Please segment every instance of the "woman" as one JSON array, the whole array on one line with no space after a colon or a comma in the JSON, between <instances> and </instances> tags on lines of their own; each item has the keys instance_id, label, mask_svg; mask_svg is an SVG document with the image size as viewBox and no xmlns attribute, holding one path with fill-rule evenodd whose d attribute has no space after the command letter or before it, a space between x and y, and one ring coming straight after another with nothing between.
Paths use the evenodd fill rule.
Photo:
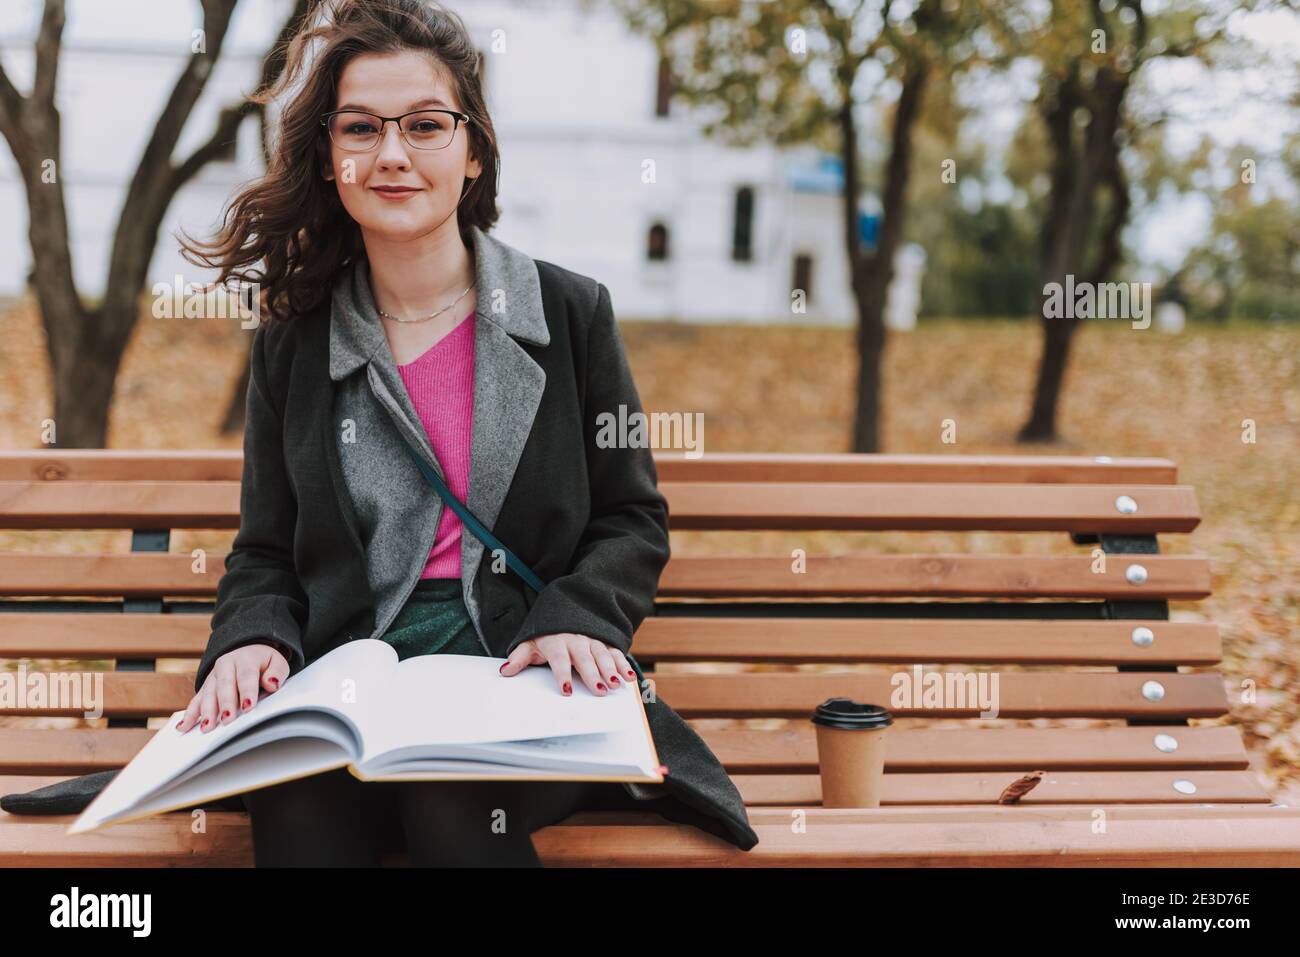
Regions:
<instances>
[{"instance_id":1,"label":"woman","mask_svg":"<svg viewBox=\"0 0 1300 957\"><path fill-rule=\"evenodd\" d=\"M290 44L280 88L258 95L263 103L301 79L301 87L287 102L268 174L237 196L222 234L210 245L184 244L194 260L259 284L267 318L252 341L240 526L220 582L211 635L180 730L232 722L307 664L349 639L371 637L392 642L401 657L438 652L503 657L503 681L530 666L549 666L563 695L580 679L594 695L639 693L629 645L649 612L669 550L667 511L649 449L597 441L597 416L642 411L605 287L594 280L524 254L486 234L496 220L497 144L481 91L477 51L457 16L416 0L341 0L321 25L301 31ZM665 783L444 781L363 783L343 770L283 782L246 794L257 864L364 864L405 843L414 864L539 864L530 833L585 809L647 808L748 849L757 842L738 792L702 739L666 704L650 695L645 707L658 752L669 768ZM547 585L535 593L447 509L419 470L417 454Z\"/></svg>"}]
</instances>

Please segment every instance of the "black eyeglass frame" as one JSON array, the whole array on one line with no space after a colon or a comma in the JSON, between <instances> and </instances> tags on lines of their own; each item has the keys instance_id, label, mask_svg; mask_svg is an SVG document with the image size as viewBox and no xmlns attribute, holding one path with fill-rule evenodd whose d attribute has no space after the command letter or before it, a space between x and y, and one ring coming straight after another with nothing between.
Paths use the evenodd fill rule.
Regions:
<instances>
[{"instance_id":1,"label":"black eyeglass frame","mask_svg":"<svg viewBox=\"0 0 1300 957\"><path fill-rule=\"evenodd\" d=\"M435 108L425 108L411 111L395 117L384 117L368 111L352 109L330 111L320 116L320 123L325 129L330 140L347 152L368 152L376 148L382 140L385 123L391 121L395 122L404 142L412 148L427 151L447 148L454 140L460 124L469 125L472 119L468 114L451 110ZM422 147L411 143L401 125L401 120L411 114L437 112L451 115L455 122L451 139L442 147ZM329 125L331 117L344 113L357 113L381 120L374 145L362 150L350 150L333 140Z\"/></svg>"}]
</instances>

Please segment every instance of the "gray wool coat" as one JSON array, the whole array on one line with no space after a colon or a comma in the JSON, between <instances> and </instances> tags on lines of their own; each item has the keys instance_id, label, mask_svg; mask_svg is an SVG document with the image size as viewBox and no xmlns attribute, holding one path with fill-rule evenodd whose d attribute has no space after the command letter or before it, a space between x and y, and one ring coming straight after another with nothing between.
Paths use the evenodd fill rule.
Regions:
<instances>
[{"instance_id":1,"label":"gray wool coat","mask_svg":"<svg viewBox=\"0 0 1300 957\"><path fill-rule=\"evenodd\" d=\"M461 544L463 598L487 654L503 658L528 637L557 632L585 633L629 654L636 628L652 612L660 575L669 557L668 509L649 448L598 446L598 414L642 411L606 287L590 278L530 256L470 226L477 289L469 509L548 584L537 594L512 570L486 556L483 544L465 527ZM260 325L254 336L247 398L240 524L219 585L210 638L194 684L200 688L218 657L243 644L267 641L283 650L293 674L347 640L382 636L418 582L445 507L401 442L402 436L445 478L401 379L376 314L364 255L336 280L329 308L304 319ZM705 742L661 697L645 705L658 756L670 768L663 785L622 784L641 805L675 821L692 824L747 851L758 842L739 792Z\"/></svg>"}]
</instances>

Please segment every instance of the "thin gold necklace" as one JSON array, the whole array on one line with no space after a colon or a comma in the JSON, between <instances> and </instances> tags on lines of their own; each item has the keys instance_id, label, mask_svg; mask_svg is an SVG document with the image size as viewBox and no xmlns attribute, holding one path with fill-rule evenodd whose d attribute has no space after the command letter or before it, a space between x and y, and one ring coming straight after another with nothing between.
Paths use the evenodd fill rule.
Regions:
<instances>
[{"instance_id":1,"label":"thin gold necklace","mask_svg":"<svg viewBox=\"0 0 1300 957\"><path fill-rule=\"evenodd\" d=\"M379 316L401 323L414 323L425 322L442 314L454 306L470 292L476 284L476 281L471 283L464 292L449 304L436 312L424 317L409 319L397 317L387 313L381 309L378 312Z\"/></svg>"}]
</instances>

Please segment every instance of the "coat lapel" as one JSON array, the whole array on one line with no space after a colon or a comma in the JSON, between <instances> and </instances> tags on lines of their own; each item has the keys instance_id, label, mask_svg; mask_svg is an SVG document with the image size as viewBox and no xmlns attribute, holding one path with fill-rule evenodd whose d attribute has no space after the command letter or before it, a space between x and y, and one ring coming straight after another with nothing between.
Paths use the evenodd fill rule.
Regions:
<instances>
[{"instance_id":1,"label":"coat lapel","mask_svg":"<svg viewBox=\"0 0 1300 957\"><path fill-rule=\"evenodd\" d=\"M470 476L466 505L492 531L515 475L547 382L544 370L516 340L544 347L550 342L536 264L532 258L471 225L476 281L475 344ZM330 324L330 377L336 383L366 365L371 388L363 392L381 406L441 477L445 476L401 380L377 315L369 285L368 263L362 257L351 274L336 289ZM463 530L461 547L463 599L478 632L482 635L478 590L474 588L485 548L466 526ZM335 482L344 516L355 516L347 487ZM378 605L405 599L404 595L375 595ZM349 296L354 308L341 308L339 296ZM510 545L508 532L501 539Z\"/></svg>"}]
</instances>

